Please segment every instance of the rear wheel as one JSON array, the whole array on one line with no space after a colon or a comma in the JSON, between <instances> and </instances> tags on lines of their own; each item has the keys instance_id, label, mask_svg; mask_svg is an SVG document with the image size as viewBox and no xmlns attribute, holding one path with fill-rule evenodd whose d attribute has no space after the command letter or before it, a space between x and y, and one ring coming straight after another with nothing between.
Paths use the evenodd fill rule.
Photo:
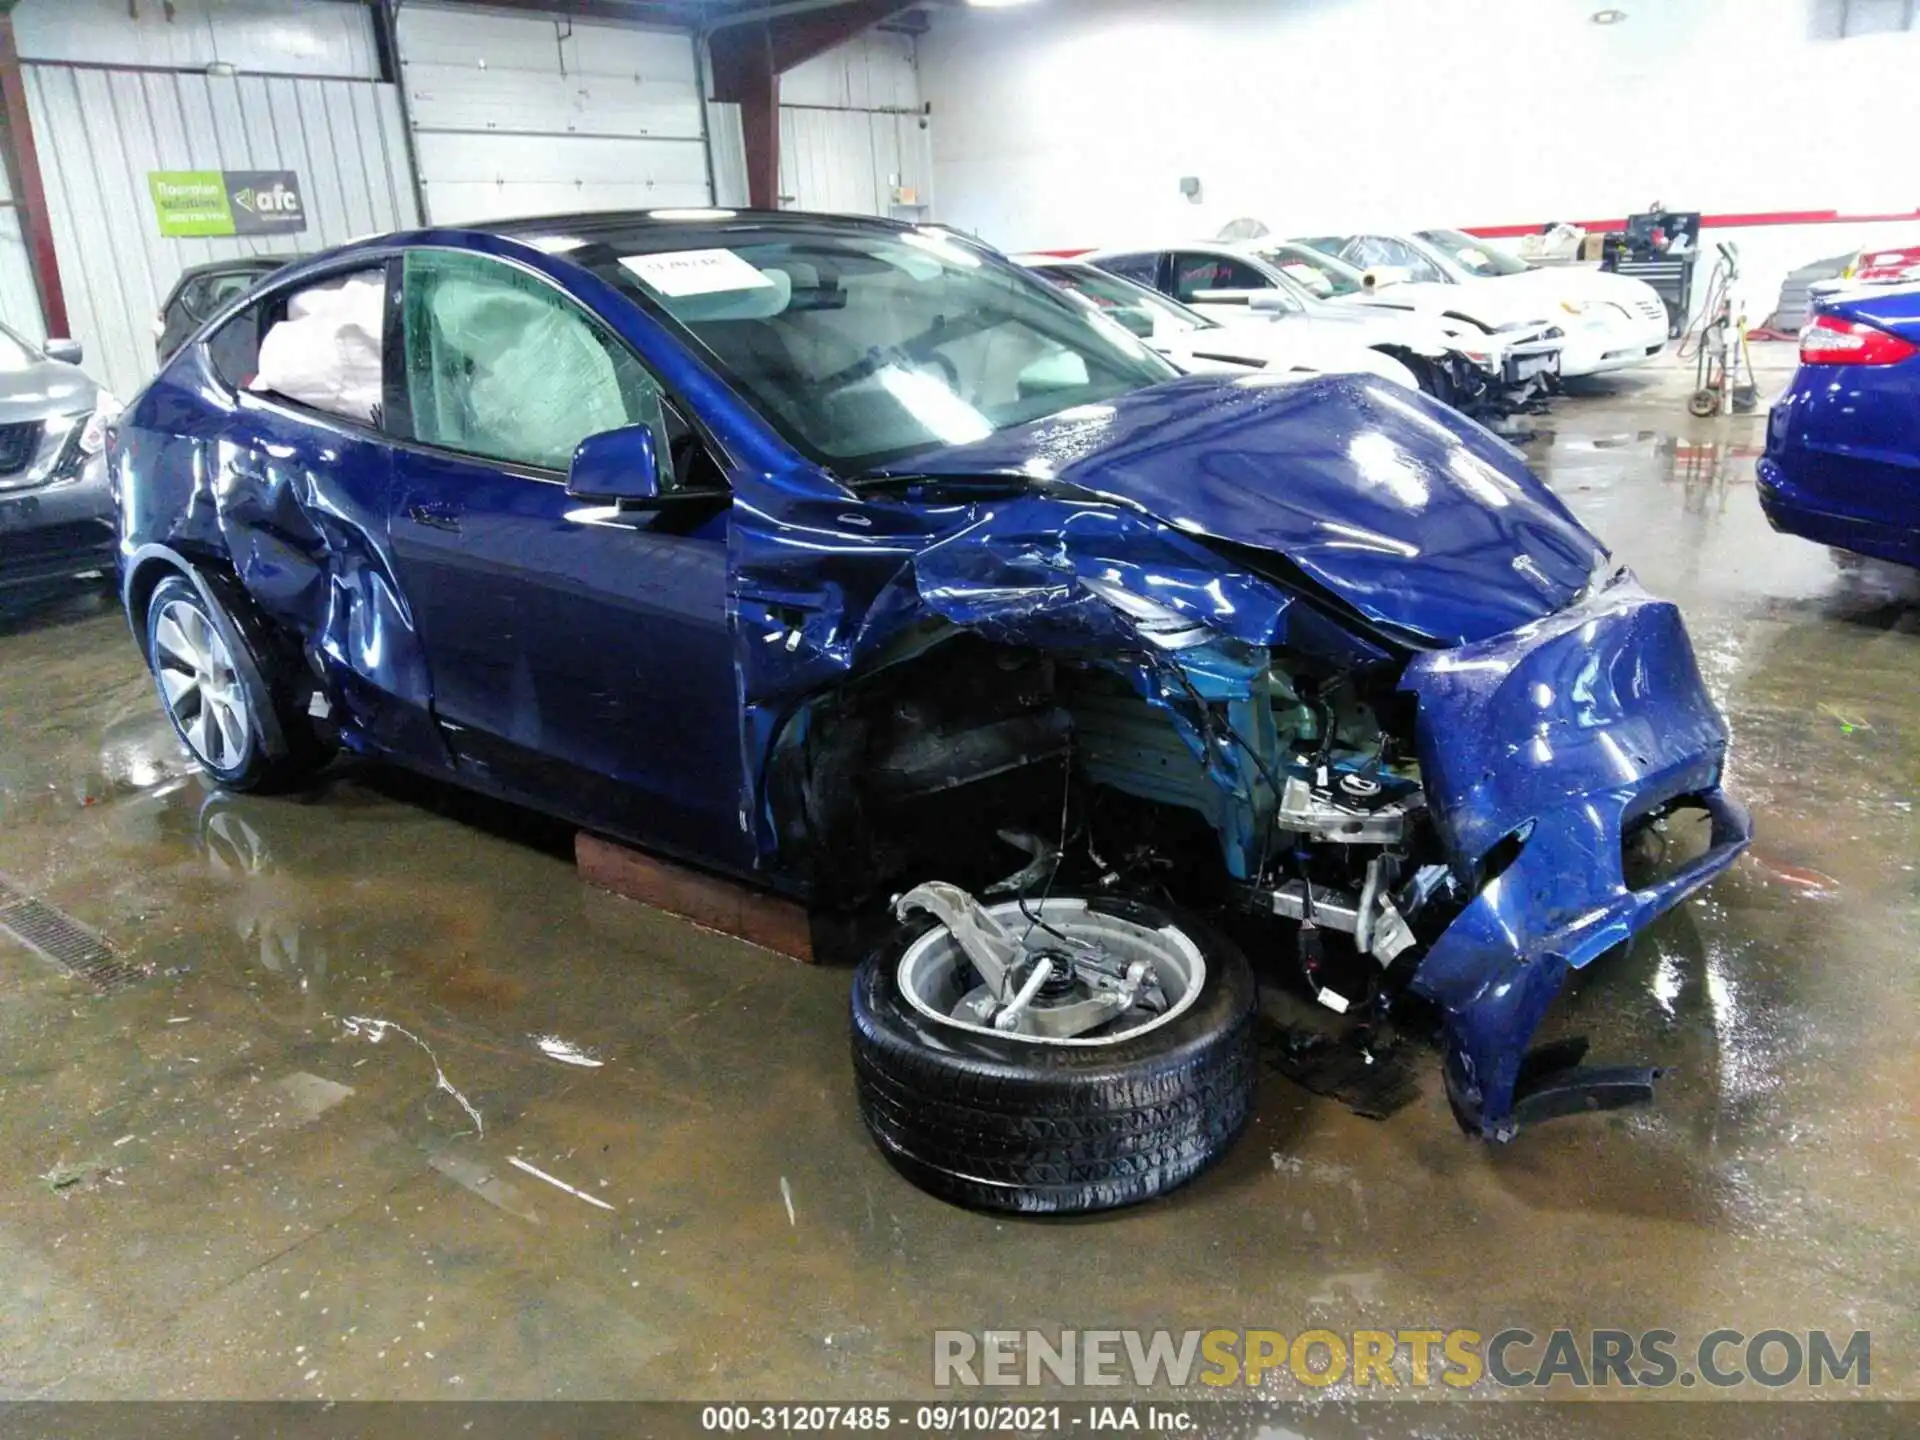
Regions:
<instances>
[{"instance_id":1,"label":"rear wheel","mask_svg":"<svg viewBox=\"0 0 1920 1440\"><path fill-rule=\"evenodd\" d=\"M1255 1074L1254 1031L1257 997L1251 968L1232 943L1189 920L1117 898L1055 896L1038 905L1013 902L987 908L1013 933L1030 935L1035 922L1064 948L1092 945L1123 973L1144 960L1151 969L1150 999L1077 1033L1072 1009L1089 1001L1062 986L1037 988L1029 998L1021 1034L996 1028L979 975L946 925L925 917L905 924L859 968L852 995L853 1049L862 1119L888 1159L916 1184L950 1201L985 1209L1039 1213L1091 1211L1137 1203L1174 1189L1221 1158L1251 1113Z\"/></svg>"},{"instance_id":2,"label":"rear wheel","mask_svg":"<svg viewBox=\"0 0 1920 1440\"><path fill-rule=\"evenodd\" d=\"M284 658L251 647L240 628L184 576L173 575L160 582L150 598L147 614L147 656L167 719L198 765L224 788L245 791L283 788L304 781L329 757L307 718L282 699L290 687ZM284 741L283 753L271 754L263 707L271 707L275 728ZM249 677L243 656L259 683Z\"/></svg>"}]
</instances>

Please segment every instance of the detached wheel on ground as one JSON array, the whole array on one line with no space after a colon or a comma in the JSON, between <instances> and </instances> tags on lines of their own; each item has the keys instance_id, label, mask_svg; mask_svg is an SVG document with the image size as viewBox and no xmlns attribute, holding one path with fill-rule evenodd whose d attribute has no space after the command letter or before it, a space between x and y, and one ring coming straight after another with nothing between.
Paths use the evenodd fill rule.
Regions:
<instances>
[{"instance_id":1,"label":"detached wheel on ground","mask_svg":"<svg viewBox=\"0 0 1920 1440\"><path fill-rule=\"evenodd\" d=\"M1139 1203L1184 1184L1222 1156L1249 1119L1254 1091L1256 987L1248 961L1232 943L1186 917L1117 897L1060 897L980 907L951 886L922 886L901 900L905 909L924 891L945 890L973 908L968 912L913 917L859 967L852 997L853 1054L861 1116L883 1152L912 1182L945 1199L976 1208L1033 1213L1083 1212ZM1012 964L975 963L996 938Z\"/></svg>"},{"instance_id":2,"label":"detached wheel on ground","mask_svg":"<svg viewBox=\"0 0 1920 1440\"><path fill-rule=\"evenodd\" d=\"M149 665L170 723L199 766L223 787L239 791L271 791L301 784L326 763L330 753L297 703L298 659L249 642L242 628L183 575L166 577L154 590L148 605L146 644ZM261 710L270 706L283 753L271 753ZM240 661L244 656L257 680L250 679Z\"/></svg>"}]
</instances>

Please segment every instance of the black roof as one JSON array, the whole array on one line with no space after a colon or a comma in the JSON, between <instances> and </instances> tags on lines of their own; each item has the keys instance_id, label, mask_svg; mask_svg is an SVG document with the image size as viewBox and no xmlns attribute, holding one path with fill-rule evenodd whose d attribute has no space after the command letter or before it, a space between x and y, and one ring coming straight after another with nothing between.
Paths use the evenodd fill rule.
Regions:
<instances>
[{"instance_id":1,"label":"black roof","mask_svg":"<svg viewBox=\"0 0 1920 1440\"><path fill-rule=\"evenodd\" d=\"M553 234L630 233L639 229L697 224L721 228L732 227L815 229L823 227L896 231L912 228L908 223L870 215L733 207L686 206L639 210L604 210L467 222L448 226L518 239Z\"/></svg>"}]
</instances>

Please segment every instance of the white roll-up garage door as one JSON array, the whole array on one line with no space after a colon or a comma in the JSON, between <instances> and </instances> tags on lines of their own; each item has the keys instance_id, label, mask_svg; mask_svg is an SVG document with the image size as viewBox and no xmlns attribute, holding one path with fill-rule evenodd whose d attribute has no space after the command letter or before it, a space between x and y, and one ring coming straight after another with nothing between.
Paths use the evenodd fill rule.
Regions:
<instances>
[{"instance_id":1,"label":"white roll-up garage door","mask_svg":"<svg viewBox=\"0 0 1920 1440\"><path fill-rule=\"evenodd\" d=\"M428 220L445 223L533 214L621 208L640 209L712 203L699 83L692 36L679 32L438 7L414 1L398 10L398 49Z\"/></svg>"}]
</instances>

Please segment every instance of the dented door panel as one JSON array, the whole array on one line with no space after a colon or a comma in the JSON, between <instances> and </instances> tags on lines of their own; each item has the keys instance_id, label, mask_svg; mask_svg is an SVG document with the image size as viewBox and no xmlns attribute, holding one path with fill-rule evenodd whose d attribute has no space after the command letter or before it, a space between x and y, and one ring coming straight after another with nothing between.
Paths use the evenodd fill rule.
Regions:
<instances>
[{"instance_id":1,"label":"dented door panel","mask_svg":"<svg viewBox=\"0 0 1920 1440\"><path fill-rule=\"evenodd\" d=\"M311 648L343 713L336 716L346 742L431 765L444 764L445 753L429 719L430 692L427 668L410 605L395 575L385 527L391 480L390 451L378 432L248 393L231 395L205 371L202 354L194 350L164 372L139 402L139 419L117 464L125 534L229 565L261 612L291 629Z\"/></svg>"}]
</instances>

